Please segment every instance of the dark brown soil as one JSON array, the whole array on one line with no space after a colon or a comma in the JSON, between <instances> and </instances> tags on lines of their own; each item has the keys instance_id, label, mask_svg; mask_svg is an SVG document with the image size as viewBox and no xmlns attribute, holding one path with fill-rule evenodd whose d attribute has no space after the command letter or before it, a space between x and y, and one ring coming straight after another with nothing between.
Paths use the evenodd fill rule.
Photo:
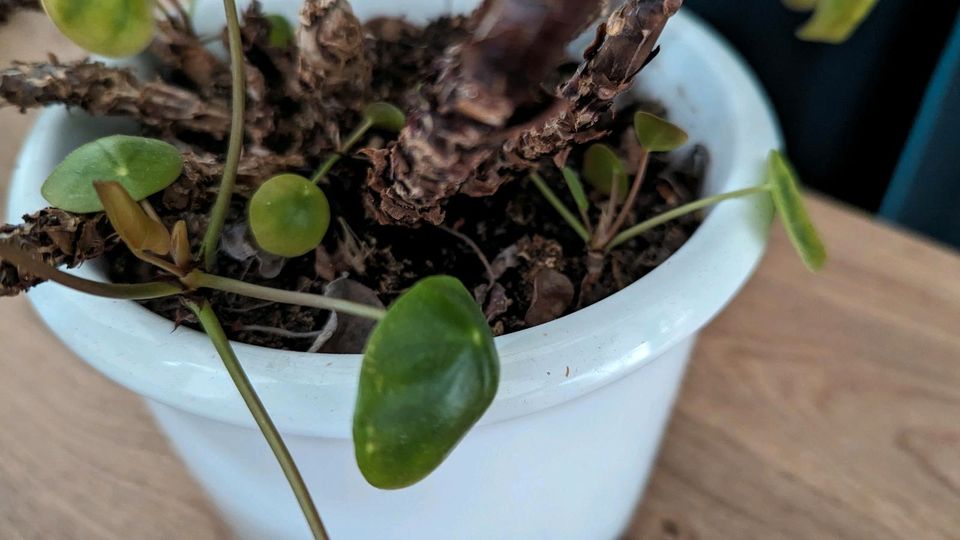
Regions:
<instances>
[{"instance_id":1,"label":"dark brown soil","mask_svg":"<svg viewBox=\"0 0 960 540\"><path fill-rule=\"evenodd\" d=\"M447 208L446 226L421 225L417 228L379 225L367 216L362 195L368 164L358 153L341 161L323 187L331 203L335 222L322 245L314 254L285 261L258 251L250 237L245 222L245 199L237 196L226 232L216 273L261 284L322 294L331 281L345 275L373 290L386 305L419 279L434 274L454 275L476 294L497 334L515 331L597 301L616 292L648 273L683 245L699 224L699 216L690 216L647 233L614 251L607 260L601 282L590 291L579 290L585 271L585 244L528 181L512 181L493 196L482 198L457 197ZM440 19L425 31L391 19L368 24L379 37L374 43L373 98L407 105L415 98L417 85L429 75L432 63L447 46L465 33L460 19ZM329 317L327 312L274 304L216 292L211 298L231 338L247 343L291 350L308 350ZM654 158L629 225L690 201L697 192L709 159L705 149L697 148ZM213 194L201 182L183 180L150 201L168 224L188 218L194 243L202 236L205 215ZM544 313L531 313L535 283L544 268L561 273L574 285L573 299L554 300ZM632 152L629 119L636 108L666 113L654 104L630 103L603 127L609 132L605 142L621 150L628 162ZM109 252L112 279L126 282L159 278L159 274L121 248ZM148 308L178 323L190 321L190 315L175 299L144 303ZM574 209L556 166L545 162L539 170ZM200 138L190 141L198 152L223 152L222 143ZM308 156L302 166L285 169L309 176L323 156ZM267 137L265 145L279 155L285 152L286 139ZM389 134L373 133L364 144L369 147L381 146ZM583 149L575 149L567 163L578 169ZM356 352L357 343L324 349L333 352ZM175 70L164 75L171 83L183 80ZM286 96L270 94L267 99L282 101ZM260 71L268 73L270 65L262 65ZM298 112L291 102L289 115Z\"/></svg>"}]
</instances>

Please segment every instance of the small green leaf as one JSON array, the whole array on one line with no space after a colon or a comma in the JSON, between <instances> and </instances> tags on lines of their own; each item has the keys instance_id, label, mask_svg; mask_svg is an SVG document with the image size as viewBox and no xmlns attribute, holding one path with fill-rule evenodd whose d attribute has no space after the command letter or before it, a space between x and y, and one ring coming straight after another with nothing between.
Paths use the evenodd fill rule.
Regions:
<instances>
[{"instance_id":1,"label":"small green leaf","mask_svg":"<svg viewBox=\"0 0 960 540\"><path fill-rule=\"evenodd\" d=\"M259 188L250 201L249 212L249 220L252 232L259 246L266 251L279 256L288 257L295 257L303 255L315 249L322 241L328 229L330 221L330 209L328 201L322 190L306 178L293 174L281 174L270 179Z\"/></svg>"},{"instance_id":2,"label":"small green leaf","mask_svg":"<svg viewBox=\"0 0 960 540\"><path fill-rule=\"evenodd\" d=\"M767 168L767 182L770 186L772 197L778 213L792 243L808 268L815 272L823 268L827 255L820 237L813 224L805 207L803 196L799 188L798 176L792 166L781 152L774 150L769 156Z\"/></svg>"},{"instance_id":3,"label":"small green leaf","mask_svg":"<svg viewBox=\"0 0 960 540\"><path fill-rule=\"evenodd\" d=\"M79 46L93 53L110 57L124 57L136 55L144 50L150 43L153 37L156 24L154 16L155 1L151 0L42 0L42 5L50 18L64 35Z\"/></svg>"},{"instance_id":4,"label":"small green leaf","mask_svg":"<svg viewBox=\"0 0 960 540\"><path fill-rule=\"evenodd\" d=\"M264 16L270 25L268 37L268 42L271 47L284 49L289 47L294 43L295 35L293 28L287 19L281 15L273 14Z\"/></svg>"},{"instance_id":5,"label":"small green leaf","mask_svg":"<svg viewBox=\"0 0 960 540\"><path fill-rule=\"evenodd\" d=\"M45 181L41 189L42 195L54 207L76 213L88 213L102 211L103 207L93 186L94 181L118 181L134 199L139 201L161 191L173 183L181 174L183 163L181 154L174 146L159 140L121 135L114 135L86 144L69 154Z\"/></svg>"},{"instance_id":6,"label":"small green leaf","mask_svg":"<svg viewBox=\"0 0 960 540\"><path fill-rule=\"evenodd\" d=\"M372 122L372 127L383 130L393 132L400 132L406 124L406 118L403 112L398 108L390 103L382 102L376 102L366 106L362 114Z\"/></svg>"},{"instance_id":7,"label":"small green leaf","mask_svg":"<svg viewBox=\"0 0 960 540\"><path fill-rule=\"evenodd\" d=\"M614 178L619 180L618 191L621 198L625 196L629 188L624 165L613 149L604 144L594 144L585 152L583 176L586 181L599 191L607 195L611 195Z\"/></svg>"},{"instance_id":8,"label":"small green leaf","mask_svg":"<svg viewBox=\"0 0 960 540\"><path fill-rule=\"evenodd\" d=\"M370 336L363 362L353 428L356 459L361 471L370 484L381 489L398 489L418 483L440 465L491 404L497 391L499 376L499 362L492 334L481 310L463 284L451 276L425 278L397 300Z\"/></svg>"},{"instance_id":9,"label":"small green leaf","mask_svg":"<svg viewBox=\"0 0 960 540\"><path fill-rule=\"evenodd\" d=\"M689 138L687 133L679 127L658 116L638 110L634 117L634 126L638 142L649 152L669 152L686 144Z\"/></svg>"},{"instance_id":10,"label":"small green leaf","mask_svg":"<svg viewBox=\"0 0 960 540\"><path fill-rule=\"evenodd\" d=\"M159 255L165 255L169 253L171 242L170 234L162 224L150 218L120 183L113 181L94 182L93 186L105 210L110 223L123 241L132 251L137 252L149 251Z\"/></svg>"},{"instance_id":11,"label":"small green leaf","mask_svg":"<svg viewBox=\"0 0 960 540\"><path fill-rule=\"evenodd\" d=\"M581 212L586 212L589 206L589 202L585 193L579 174L574 170L569 167L565 167L561 170L569 190L575 201L575 203Z\"/></svg>"},{"instance_id":12,"label":"small green leaf","mask_svg":"<svg viewBox=\"0 0 960 540\"><path fill-rule=\"evenodd\" d=\"M836 44L846 41L856 30L871 12L878 0L818 0L814 13L810 20L798 30L797 36L803 40Z\"/></svg>"}]
</instances>

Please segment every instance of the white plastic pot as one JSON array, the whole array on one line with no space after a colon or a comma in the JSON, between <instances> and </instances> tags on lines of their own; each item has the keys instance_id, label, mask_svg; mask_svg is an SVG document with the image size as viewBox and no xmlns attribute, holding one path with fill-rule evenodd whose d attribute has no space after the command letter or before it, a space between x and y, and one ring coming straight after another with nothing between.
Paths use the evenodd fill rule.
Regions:
<instances>
[{"instance_id":1,"label":"white plastic pot","mask_svg":"<svg viewBox=\"0 0 960 540\"><path fill-rule=\"evenodd\" d=\"M613 297L557 321L496 339L503 366L499 395L487 414L435 474L408 490L386 492L367 486L354 463L350 434L360 356L295 354L235 343L239 356L297 460L334 539L609 539L625 528L645 484L698 331L716 316L747 280L761 256L770 222L770 204L761 196L726 203L714 209L690 241L658 269ZM117 382L143 396L164 431L240 537L254 539L308 538L308 530L283 476L207 338L191 329L172 330L172 324L134 303L93 298L48 283L29 294L45 323L79 356ZM777 122L765 96L739 57L699 20L683 12L670 21L661 53L640 76L639 90L668 104L671 117L712 152L706 191L713 194L759 183L768 150L781 146ZM93 138L124 128L124 122L89 118L57 108L43 113L23 149L14 177L8 215L15 216L42 208L39 184L68 151ZM442 0L352 0L359 16L403 13L416 22L442 13L447 3ZM219 1L202 3L198 19L210 29L220 24ZM276 1L266 7L295 18L299 1ZM90 263L77 273L104 280L103 267ZM453 1L455 9L463 11L476 5L476 0Z\"/></svg>"}]
</instances>

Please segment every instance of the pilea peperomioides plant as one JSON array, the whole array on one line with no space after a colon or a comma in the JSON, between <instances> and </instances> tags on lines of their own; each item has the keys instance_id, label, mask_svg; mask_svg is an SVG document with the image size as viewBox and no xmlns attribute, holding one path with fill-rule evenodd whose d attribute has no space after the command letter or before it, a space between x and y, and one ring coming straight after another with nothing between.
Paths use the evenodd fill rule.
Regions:
<instances>
[{"instance_id":1,"label":"pilea peperomioides plant","mask_svg":"<svg viewBox=\"0 0 960 540\"><path fill-rule=\"evenodd\" d=\"M533 102L530 76L511 60L499 73L484 55L496 49L482 39L446 49L442 72L418 102L401 107L360 94L330 107L302 105L294 129L272 134L277 115L262 98L267 91L263 73L252 70L246 49L286 66L318 66L326 57L295 63L289 55L299 37L282 17L265 15L262 33L252 24L243 27L234 0L224 0L230 69L195 70L197 65L218 66L190 29L188 10L177 1L115 0L108 2L44 0L46 12L66 35L93 53L127 57L148 47L157 28L156 9L165 13L160 26L177 30L178 50L194 51L179 75L194 81L195 94L157 83L131 100L139 84L119 71L100 71L90 93L56 98L97 111L104 88L118 93L127 110L150 115L165 140L117 135L85 144L67 156L43 184L42 194L55 210L74 216L104 215L129 253L158 272L158 279L143 283L110 283L87 280L59 270L36 247L13 234L0 238L0 259L31 279L49 280L89 294L129 300L178 299L211 340L239 392L274 453L316 538L327 538L323 523L292 457L243 368L219 319L215 292L339 313L376 322L366 341L353 424L354 453L360 470L371 485L385 489L405 488L420 481L438 467L490 406L498 390L500 365L489 320L478 299L494 290L495 270L481 254L492 284L481 295L452 276L424 276L397 296L388 308L344 298L283 289L236 279L217 270L227 224L241 225L260 253L290 260L319 250L335 218L348 231L334 196L347 181L335 169L373 131L379 139L360 153L370 160L363 201L373 218L383 222L442 222L445 201L460 191L444 183L444 170L469 196L491 195L512 177L527 177L582 241L587 253L580 300L603 276L609 255L630 241L671 221L729 199L768 195L803 261L814 271L824 266L825 250L805 211L794 171L780 151L771 151L763 184L690 202L638 221L636 207L653 155L672 152L688 142L685 131L650 112L634 112L632 130L638 145L632 180L617 148L597 142L584 150L581 171L565 164L573 148L587 138L653 53L656 38L680 0L630 0L611 14L572 83L561 86L556 103L538 113L548 127L509 124ZM838 36L838 27L860 21L872 3L862 1L855 12L839 11L836 2L790 2L791 7L818 10L806 36ZM213 176L214 170L220 182L176 207L181 213L161 215L149 200L184 178ZM322 156L280 155L268 167L248 156L267 153L271 137L299 142L298 150L312 149L323 136L333 139ZM211 163L168 142L193 137L202 136L227 143L224 162ZM559 37L570 38L599 15L600 2L560 2L576 14ZM309 3L311 26L355 19L334 2ZM503 0L500 12L487 1L478 13L486 25L515 30L521 19L495 20L497 13L513 13L523 0ZM543 158L558 158L563 181L576 208L571 210L540 171ZM274 89L283 108L290 108L290 94L324 85L313 73ZM231 104L204 97L204 82L221 81L229 73ZM553 62L566 42L524 44L553 50L529 51L519 57ZM337 59L356 72L364 72L360 56ZM244 196L242 217L230 216L239 194ZM156 96L176 96L185 109L176 109ZM492 70L489 88L470 86ZM429 187L412 174L418 170L431 172ZM201 206L206 214L199 227L192 206ZM22 89L23 71L8 75ZM473 101L459 91L481 93L484 99ZM354 125L340 141L339 124ZM29 95L40 103L46 86ZM204 110L197 119L183 112ZM351 109L353 98L365 104Z\"/></svg>"}]
</instances>

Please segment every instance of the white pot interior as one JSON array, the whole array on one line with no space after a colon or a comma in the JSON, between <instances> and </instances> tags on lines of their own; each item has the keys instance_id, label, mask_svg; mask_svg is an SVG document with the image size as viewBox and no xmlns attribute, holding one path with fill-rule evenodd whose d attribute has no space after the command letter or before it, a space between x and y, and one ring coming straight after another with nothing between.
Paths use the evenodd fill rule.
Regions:
<instances>
[{"instance_id":1,"label":"white pot interior","mask_svg":"<svg viewBox=\"0 0 960 540\"><path fill-rule=\"evenodd\" d=\"M496 339L504 368L498 398L481 423L490 423L527 414L568 401L603 386L648 363L669 348L691 336L716 315L749 276L762 253L770 218L769 203L762 196L728 203L714 210L686 245L658 269L621 292L593 306L553 322ZM205 337L187 328L172 331L171 323L133 303L91 298L54 285L43 285L29 295L47 324L76 352L107 375L139 393L175 407L226 422L252 426L249 416ZM667 104L671 119L688 130L693 141L707 146L712 157L704 188L709 194L759 184L767 151L781 145L775 116L756 81L727 45L694 18L682 12L672 20L662 40L663 51L639 76L638 91ZM360 358L356 355L312 355L277 351L239 344L236 349L284 432L348 438ZM42 115L25 146L16 169L9 206L9 216L32 212L45 206L38 185L70 150L102 135L130 130L129 122L90 118L55 107ZM416 23L449 11L465 11L478 3L474 0L412 0L397 2L353 0L355 11L362 17L400 13ZM223 19L219 1L205 0L197 10L201 33L220 29ZM265 11L278 12L296 20L298 1L265 0ZM104 279L102 268L88 264L77 273L95 279Z\"/></svg>"}]
</instances>

